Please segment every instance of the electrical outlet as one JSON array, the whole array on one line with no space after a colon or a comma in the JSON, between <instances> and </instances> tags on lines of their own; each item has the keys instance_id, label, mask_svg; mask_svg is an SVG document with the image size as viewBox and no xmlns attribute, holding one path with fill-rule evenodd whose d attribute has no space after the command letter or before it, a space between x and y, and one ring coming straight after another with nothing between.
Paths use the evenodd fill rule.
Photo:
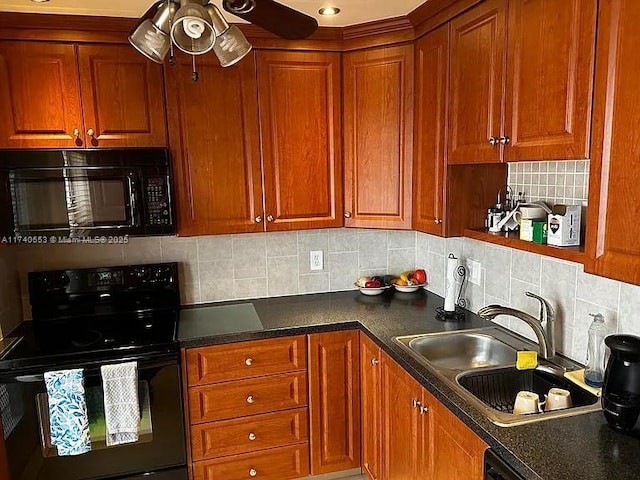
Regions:
<instances>
[{"instance_id":1,"label":"electrical outlet","mask_svg":"<svg viewBox=\"0 0 640 480\"><path fill-rule=\"evenodd\" d=\"M310 271L320 271L324 269L323 260L323 251L310 251Z\"/></svg>"},{"instance_id":2,"label":"electrical outlet","mask_svg":"<svg viewBox=\"0 0 640 480\"><path fill-rule=\"evenodd\" d=\"M468 281L473 284L479 286L481 281L481 272L482 267L480 262L471 259L467 259L466 264L468 275Z\"/></svg>"}]
</instances>

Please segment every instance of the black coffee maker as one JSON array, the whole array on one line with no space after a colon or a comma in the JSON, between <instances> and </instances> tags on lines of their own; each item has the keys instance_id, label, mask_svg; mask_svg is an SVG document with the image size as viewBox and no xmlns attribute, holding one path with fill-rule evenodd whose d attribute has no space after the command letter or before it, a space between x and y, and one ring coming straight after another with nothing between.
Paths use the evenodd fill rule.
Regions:
<instances>
[{"instance_id":1,"label":"black coffee maker","mask_svg":"<svg viewBox=\"0 0 640 480\"><path fill-rule=\"evenodd\" d=\"M610 335L604 341L611 351L605 374L602 395L602 405L605 417L609 424L618 431L628 431L634 428L640 415L640 337L629 335Z\"/></svg>"}]
</instances>

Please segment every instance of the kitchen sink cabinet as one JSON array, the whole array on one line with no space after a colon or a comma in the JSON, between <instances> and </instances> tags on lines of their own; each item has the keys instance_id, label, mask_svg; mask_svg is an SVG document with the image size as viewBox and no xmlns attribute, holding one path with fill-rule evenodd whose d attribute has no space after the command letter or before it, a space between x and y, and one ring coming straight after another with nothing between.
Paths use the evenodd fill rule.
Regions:
<instances>
[{"instance_id":1,"label":"kitchen sink cabinet","mask_svg":"<svg viewBox=\"0 0 640 480\"><path fill-rule=\"evenodd\" d=\"M355 330L314 334L308 336L309 408L310 428L311 474L316 475L345 470L360 468L361 460L360 435L360 375L359 332Z\"/></svg>"},{"instance_id":2,"label":"kitchen sink cabinet","mask_svg":"<svg viewBox=\"0 0 640 480\"><path fill-rule=\"evenodd\" d=\"M258 51L257 58L258 92L260 111L260 124L264 181L264 199L266 231L337 227L343 226L343 199L342 188L340 54L323 52Z\"/></svg>"},{"instance_id":3,"label":"kitchen sink cabinet","mask_svg":"<svg viewBox=\"0 0 640 480\"><path fill-rule=\"evenodd\" d=\"M380 348L364 334L360 333L360 372L361 394L361 438L362 468L369 480L381 480L382 474L382 353Z\"/></svg>"},{"instance_id":4,"label":"kitchen sink cabinet","mask_svg":"<svg viewBox=\"0 0 640 480\"><path fill-rule=\"evenodd\" d=\"M451 85L448 163L478 163L589 158L596 23L596 2L592 0L569 0L561 3L556 0L489 0L452 20L451 61Z\"/></svg>"},{"instance_id":5,"label":"kitchen sink cabinet","mask_svg":"<svg viewBox=\"0 0 640 480\"><path fill-rule=\"evenodd\" d=\"M108 45L77 45L70 43L52 43L25 41L0 41L0 108L3 113L0 123L0 148L64 148L163 147L167 145L163 74L160 66L146 60L128 46Z\"/></svg>"},{"instance_id":6,"label":"kitchen sink cabinet","mask_svg":"<svg viewBox=\"0 0 640 480\"><path fill-rule=\"evenodd\" d=\"M446 123L449 64L449 25L447 24L418 39L415 46L415 116L413 186L413 228L417 230L435 235L443 235L444 211L444 201L446 170Z\"/></svg>"},{"instance_id":7,"label":"kitchen sink cabinet","mask_svg":"<svg viewBox=\"0 0 640 480\"><path fill-rule=\"evenodd\" d=\"M640 96L640 84L637 79L640 74L640 32L637 27L640 17L640 3L632 0L605 0L600 2L597 64L594 106L594 122L589 197L589 208L586 249L588 258L585 264L585 271L640 286L640 250L638 240L640 233L638 218L638 186L640 182L640 164L638 157L640 111L637 100Z\"/></svg>"},{"instance_id":8,"label":"kitchen sink cabinet","mask_svg":"<svg viewBox=\"0 0 640 480\"><path fill-rule=\"evenodd\" d=\"M411 229L413 125L413 44L344 53L343 66L345 173L345 225L349 227Z\"/></svg>"},{"instance_id":9,"label":"kitchen sink cabinet","mask_svg":"<svg viewBox=\"0 0 640 480\"><path fill-rule=\"evenodd\" d=\"M222 68L216 58L208 55L198 58L199 82L192 82L192 58L185 55L176 55L176 67L166 67L169 128L177 197L178 233L185 236L227 233L247 233L263 231L262 186L255 64L250 57L232 67Z\"/></svg>"}]
</instances>

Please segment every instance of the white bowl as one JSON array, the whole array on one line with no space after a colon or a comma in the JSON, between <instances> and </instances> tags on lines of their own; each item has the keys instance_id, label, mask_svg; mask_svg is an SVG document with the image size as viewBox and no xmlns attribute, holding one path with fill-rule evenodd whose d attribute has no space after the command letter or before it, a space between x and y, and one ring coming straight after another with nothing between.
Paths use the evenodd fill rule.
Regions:
<instances>
[{"instance_id":1,"label":"white bowl","mask_svg":"<svg viewBox=\"0 0 640 480\"><path fill-rule=\"evenodd\" d=\"M382 294L385 290L389 288L389 286L375 287L361 287L356 284L353 284L359 289L362 294L369 296L376 296Z\"/></svg>"},{"instance_id":2,"label":"white bowl","mask_svg":"<svg viewBox=\"0 0 640 480\"><path fill-rule=\"evenodd\" d=\"M403 285L398 285L394 283L393 285L396 290L403 293L411 293L415 292L426 285L426 283L415 285L409 285L401 286Z\"/></svg>"}]
</instances>

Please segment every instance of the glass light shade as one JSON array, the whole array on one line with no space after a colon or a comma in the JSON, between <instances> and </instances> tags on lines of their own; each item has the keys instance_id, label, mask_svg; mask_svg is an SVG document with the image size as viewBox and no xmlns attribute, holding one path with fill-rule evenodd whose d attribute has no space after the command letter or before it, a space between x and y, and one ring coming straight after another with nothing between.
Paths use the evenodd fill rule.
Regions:
<instances>
[{"instance_id":1,"label":"glass light shade","mask_svg":"<svg viewBox=\"0 0 640 480\"><path fill-rule=\"evenodd\" d=\"M190 55L199 55L204 54L213 49L216 40L216 36L211 22L211 18L206 9L197 1L194 3L188 3L183 0L182 5L176 14L171 29L171 37L177 48Z\"/></svg>"},{"instance_id":2,"label":"glass light shade","mask_svg":"<svg viewBox=\"0 0 640 480\"><path fill-rule=\"evenodd\" d=\"M219 60L222 67L228 67L234 65L252 51L252 46L238 27L234 25L232 26L221 35L218 38L214 47L214 51Z\"/></svg>"},{"instance_id":3,"label":"glass light shade","mask_svg":"<svg viewBox=\"0 0 640 480\"><path fill-rule=\"evenodd\" d=\"M141 24L130 34L129 39L130 44L146 57L151 60L157 63L162 63L170 49L171 40L169 35L158 28L151 20L147 19Z\"/></svg>"}]
</instances>

